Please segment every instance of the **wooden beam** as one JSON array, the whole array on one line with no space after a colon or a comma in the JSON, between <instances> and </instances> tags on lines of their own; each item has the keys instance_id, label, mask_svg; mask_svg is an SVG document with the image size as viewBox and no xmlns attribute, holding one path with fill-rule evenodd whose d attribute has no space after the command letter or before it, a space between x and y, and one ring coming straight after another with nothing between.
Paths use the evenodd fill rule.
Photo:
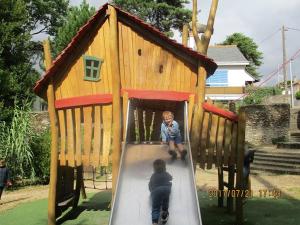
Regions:
<instances>
[{"instance_id":1,"label":"wooden beam","mask_svg":"<svg viewBox=\"0 0 300 225\"><path fill-rule=\"evenodd\" d=\"M115 8L109 5L109 20L110 34L109 32L110 38L110 50L112 62L111 67L112 74L111 74L113 82L112 81L113 103L113 141L112 164L113 168L112 171L112 194L114 195L115 192L119 168L121 149L121 116L120 93L120 75L119 58L118 37L118 33L117 14Z\"/></svg>"},{"instance_id":2,"label":"wooden beam","mask_svg":"<svg viewBox=\"0 0 300 225\"><path fill-rule=\"evenodd\" d=\"M58 138L57 117L55 107L54 102L55 104L55 99L53 83L53 79L50 79L47 90L48 109L50 121L51 137L51 148L50 171L50 177L48 205L48 225L56 225L56 190L57 178L58 156ZM43 42L45 61L45 66L47 70L51 67L52 63L49 40L48 39Z\"/></svg>"},{"instance_id":3,"label":"wooden beam","mask_svg":"<svg viewBox=\"0 0 300 225\"><path fill-rule=\"evenodd\" d=\"M245 109L241 107L239 111L238 130L237 155L237 166L236 185L236 189L238 190L242 190L243 188L243 165L244 161L245 145L245 128L246 122ZM238 225L242 225L243 223L243 197L239 196L240 197L236 197L236 224Z\"/></svg>"},{"instance_id":4,"label":"wooden beam","mask_svg":"<svg viewBox=\"0 0 300 225\"><path fill-rule=\"evenodd\" d=\"M188 24L184 24L183 26L182 39L182 44L185 46L189 45L188 44L189 30L189 26Z\"/></svg>"},{"instance_id":5,"label":"wooden beam","mask_svg":"<svg viewBox=\"0 0 300 225\"><path fill-rule=\"evenodd\" d=\"M205 95L206 75L207 75L206 71L202 65L201 66L201 62L199 62L198 65L198 80L196 90L196 95L193 119L192 123L191 132L191 148L193 156L195 160L199 157L197 155L200 144L200 138L202 122L204 113L203 114L203 109L202 104L205 100Z\"/></svg>"},{"instance_id":6,"label":"wooden beam","mask_svg":"<svg viewBox=\"0 0 300 225\"><path fill-rule=\"evenodd\" d=\"M188 115L188 126L189 130L188 133L190 133L192 122L192 117L194 109L195 98L195 94L194 96L193 94L189 96Z\"/></svg>"},{"instance_id":7,"label":"wooden beam","mask_svg":"<svg viewBox=\"0 0 300 225\"><path fill-rule=\"evenodd\" d=\"M125 141L126 137L126 130L125 130L128 125L126 124L127 120L128 104L128 92L124 92L123 95L123 140L125 143L126 139Z\"/></svg>"},{"instance_id":8,"label":"wooden beam","mask_svg":"<svg viewBox=\"0 0 300 225\"><path fill-rule=\"evenodd\" d=\"M112 102L112 94L99 94L95 95L83 96L68 98L60 99L55 101L55 108L58 109L70 108L74 107L89 106L100 104L107 104Z\"/></svg>"}]
</instances>

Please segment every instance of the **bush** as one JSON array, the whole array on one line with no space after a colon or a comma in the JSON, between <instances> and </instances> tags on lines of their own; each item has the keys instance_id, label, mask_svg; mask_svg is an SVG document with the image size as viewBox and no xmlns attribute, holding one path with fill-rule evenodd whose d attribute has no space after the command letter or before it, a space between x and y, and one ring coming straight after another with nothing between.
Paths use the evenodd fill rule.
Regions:
<instances>
[{"instance_id":1,"label":"bush","mask_svg":"<svg viewBox=\"0 0 300 225\"><path fill-rule=\"evenodd\" d=\"M50 142L51 140L50 135L50 131L51 130L47 129L41 133L33 138L31 145L31 150L34 156L32 164L33 168L35 172L35 177L38 183L44 184L48 184L50 175Z\"/></svg>"},{"instance_id":2,"label":"bush","mask_svg":"<svg viewBox=\"0 0 300 225\"><path fill-rule=\"evenodd\" d=\"M300 91L297 91L295 95L296 99L299 100L300 100Z\"/></svg>"},{"instance_id":3,"label":"bush","mask_svg":"<svg viewBox=\"0 0 300 225\"><path fill-rule=\"evenodd\" d=\"M255 87L251 86L246 88L246 93L248 94L243 101L243 104L249 105L250 104L260 104L265 97L274 95L278 95L281 93L281 89L280 88L272 87L266 87L262 88L260 87Z\"/></svg>"}]
</instances>

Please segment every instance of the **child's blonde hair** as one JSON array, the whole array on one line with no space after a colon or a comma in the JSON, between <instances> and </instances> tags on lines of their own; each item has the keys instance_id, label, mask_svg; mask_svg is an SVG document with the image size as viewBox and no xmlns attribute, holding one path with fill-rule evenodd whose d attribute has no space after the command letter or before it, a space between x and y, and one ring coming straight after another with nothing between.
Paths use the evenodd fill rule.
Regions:
<instances>
[{"instance_id":1,"label":"child's blonde hair","mask_svg":"<svg viewBox=\"0 0 300 225\"><path fill-rule=\"evenodd\" d=\"M170 111L164 111L162 114L162 119L164 119L170 116L174 119L174 114Z\"/></svg>"}]
</instances>

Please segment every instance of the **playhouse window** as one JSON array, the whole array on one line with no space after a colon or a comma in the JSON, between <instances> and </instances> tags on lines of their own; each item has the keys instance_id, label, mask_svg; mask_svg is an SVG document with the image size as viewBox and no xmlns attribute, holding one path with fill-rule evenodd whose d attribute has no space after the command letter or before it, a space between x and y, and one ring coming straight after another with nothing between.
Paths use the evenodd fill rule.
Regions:
<instances>
[{"instance_id":1,"label":"playhouse window","mask_svg":"<svg viewBox=\"0 0 300 225\"><path fill-rule=\"evenodd\" d=\"M103 62L103 60L95 57L89 56L84 56L83 59L84 59L84 63L85 71L84 80L95 81L99 81L100 79L100 72L101 66Z\"/></svg>"}]
</instances>

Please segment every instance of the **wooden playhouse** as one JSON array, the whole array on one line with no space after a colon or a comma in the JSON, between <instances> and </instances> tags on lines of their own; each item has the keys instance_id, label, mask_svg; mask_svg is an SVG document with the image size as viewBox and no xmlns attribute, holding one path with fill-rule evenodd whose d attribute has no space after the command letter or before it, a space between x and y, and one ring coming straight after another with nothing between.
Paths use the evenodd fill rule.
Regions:
<instances>
[{"instance_id":1,"label":"wooden playhouse","mask_svg":"<svg viewBox=\"0 0 300 225\"><path fill-rule=\"evenodd\" d=\"M62 211L71 206L76 207L82 185L82 166L88 166L99 167L108 165L112 160L113 172L113 190L117 180L121 150L121 143L124 139L125 127L130 126L129 141L159 141L159 135L158 126L161 121L160 112L167 109L175 112L177 118L181 119L182 102L187 101L189 110L188 121L189 125L193 125L193 107L199 107L200 129L193 132L192 141L197 139L199 144L193 149L194 163L199 163L202 168L206 166L209 170L214 163L220 170L220 188L224 188L222 175L224 167L230 172L228 188L241 188L244 133L244 118L242 113L239 117L231 112L219 109L213 105L204 102L206 77L214 73L217 67L215 62L205 56L170 39L156 29L137 18L112 5L105 4L96 13L78 32L69 44L52 63L48 41L44 43L46 71L45 75L38 81L34 89L36 94L47 100L51 126L51 170L48 213L49 224L55 224ZM129 113L131 124L126 124L126 119L129 98L132 100L133 110ZM241 208L241 199L237 197L237 209ZM232 199L229 198L229 206L232 205ZM234 179L237 171L236 186Z\"/></svg>"}]
</instances>

